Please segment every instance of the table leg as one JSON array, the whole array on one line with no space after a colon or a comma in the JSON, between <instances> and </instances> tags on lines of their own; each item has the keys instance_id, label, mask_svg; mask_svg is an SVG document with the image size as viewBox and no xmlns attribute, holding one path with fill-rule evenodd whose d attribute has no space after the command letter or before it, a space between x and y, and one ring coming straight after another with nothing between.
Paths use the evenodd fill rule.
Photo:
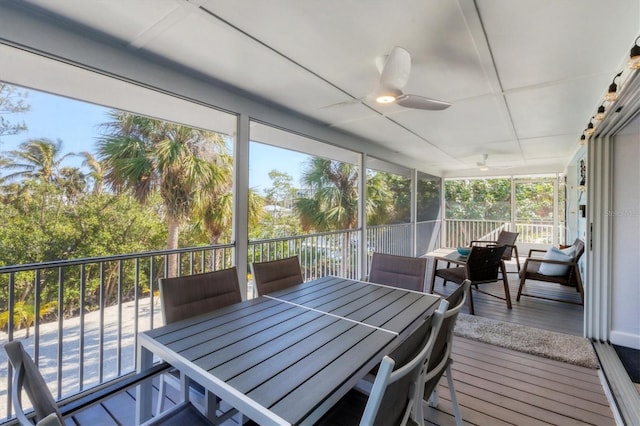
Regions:
<instances>
[{"instance_id":1,"label":"table leg","mask_svg":"<svg viewBox=\"0 0 640 426\"><path fill-rule=\"evenodd\" d=\"M136 392L136 418L137 424L141 424L150 419L152 414L152 384L150 380L143 380L138 386ZM137 372L145 371L153 366L153 354L139 343L138 342L137 355Z\"/></svg>"}]
</instances>

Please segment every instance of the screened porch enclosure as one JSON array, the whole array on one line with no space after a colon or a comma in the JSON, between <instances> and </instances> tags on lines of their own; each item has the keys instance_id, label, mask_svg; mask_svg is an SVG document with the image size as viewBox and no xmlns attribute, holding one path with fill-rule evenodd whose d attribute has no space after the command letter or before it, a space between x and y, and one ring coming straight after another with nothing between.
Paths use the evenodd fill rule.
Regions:
<instances>
[{"instance_id":1,"label":"screened porch enclosure","mask_svg":"<svg viewBox=\"0 0 640 426\"><path fill-rule=\"evenodd\" d=\"M163 141L191 148L182 157L201 167L216 166L209 171L217 180L208 181L205 173L197 183L190 177L191 191L211 194L212 198L195 198L192 205L181 204L183 221L174 227L178 236L178 247L166 248L173 198L160 190L164 181L181 182L181 178L159 169L148 172L157 181L158 191L143 199L130 195L141 189L133 176L126 181L104 180L84 163L63 161L67 154L76 155L70 147L59 153L55 187L26 174L11 186L4 186L5 196L21 187L38 195L43 210L25 214L20 220L41 220L42 230L66 229L65 252L47 252L53 259L33 262L17 256L22 252L18 246L0 269L0 296L6 333L2 332L2 341L24 339L25 345L36 358L56 398L65 398L135 370L136 333L162 325L157 281L164 277L186 275L242 265L240 277L246 299L256 296L248 263L298 255L305 280L331 275L354 279L366 278L372 252L421 257L442 247L466 246L471 239L494 239L501 230L518 229L522 243L551 244L562 240L562 205L558 177L478 179L485 192L455 199L447 195L447 181L418 170L328 144L315 139L258 122L250 122L247 151L240 149L234 129L238 124L236 116L222 112L205 117L200 109L180 124L38 93L57 102L59 107L84 107L99 112L106 127L83 125L109 131L94 135L101 142L88 154L112 173L124 150L113 151L134 134L146 148L145 157L158 163L163 151L156 144L159 135L176 135ZM12 417L11 398L7 392L13 375L4 353L0 353L0 371L4 372L0 390L6 400L0 404L0 418ZM83 245L73 244L73 237L85 235L90 224L97 240L83 238ZM8 229L20 232L15 215L6 215ZM8 159L33 145L17 143ZM100 240L107 254L91 256ZM66 201L60 205L44 195L48 191ZM91 216L92 206L101 205L101 217ZM73 186L69 180L73 176L85 178ZM236 189L245 178L248 191ZM181 135L188 136L187 143L177 138ZM252 168L261 168L261 173L251 173ZM62 211L66 214L56 218L55 211Z\"/></svg>"}]
</instances>

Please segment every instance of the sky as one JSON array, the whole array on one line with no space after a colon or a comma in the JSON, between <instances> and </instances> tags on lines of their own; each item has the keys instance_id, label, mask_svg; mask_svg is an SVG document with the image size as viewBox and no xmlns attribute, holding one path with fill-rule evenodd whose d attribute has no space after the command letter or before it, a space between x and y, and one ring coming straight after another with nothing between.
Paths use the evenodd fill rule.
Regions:
<instances>
[{"instance_id":1,"label":"sky","mask_svg":"<svg viewBox=\"0 0 640 426\"><path fill-rule=\"evenodd\" d=\"M62 141L63 153L88 151L95 154L95 150L100 124L110 121L108 114L109 109L99 106L37 91L22 89L29 94L25 101L32 108L27 113L6 115L6 119L13 123L23 121L27 124L28 130L15 136L0 136L0 151L9 151L17 148L19 144L30 139L45 138ZM294 178L294 185L299 186L299 178L305 161L309 156L299 153L258 143L250 143L250 186L261 192L272 185L268 173L274 169L288 173ZM70 156L64 161L63 165L80 167L83 158Z\"/></svg>"}]
</instances>

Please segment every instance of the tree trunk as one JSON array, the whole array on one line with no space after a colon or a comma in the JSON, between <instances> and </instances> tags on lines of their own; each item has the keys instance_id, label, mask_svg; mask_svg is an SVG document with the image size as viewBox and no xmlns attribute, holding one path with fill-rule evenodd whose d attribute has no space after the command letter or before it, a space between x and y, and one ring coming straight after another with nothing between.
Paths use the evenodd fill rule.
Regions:
<instances>
[{"instance_id":1,"label":"tree trunk","mask_svg":"<svg viewBox=\"0 0 640 426\"><path fill-rule=\"evenodd\" d=\"M168 219L168 235L167 250L178 249L179 221L175 217L169 216ZM167 277L177 277L178 268L179 254L171 254L167 256L168 268L168 272Z\"/></svg>"},{"instance_id":2,"label":"tree trunk","mask_svg":"<svg viewBox=\"0 0 640 426\"><path fill-rule=\"evenodd\" d=\"M219 253L217 249L215 249L210 251L208 256L209 260L209 264L212 271L223 269L221 252ZM217 245L219 242L219 235L210 235L209 240L209 245Z\"/></svg>"}]
</instances>

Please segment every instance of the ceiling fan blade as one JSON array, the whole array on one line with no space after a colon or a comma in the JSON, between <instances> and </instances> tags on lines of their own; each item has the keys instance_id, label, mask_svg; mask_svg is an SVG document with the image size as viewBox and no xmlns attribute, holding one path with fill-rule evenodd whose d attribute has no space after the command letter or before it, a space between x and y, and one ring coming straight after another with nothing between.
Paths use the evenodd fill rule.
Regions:
<instances>
[{"instance_id":1,"label":"ceiling fan blade","mask_svg":"<svg viewBox=\"0 0 640 426\"><path fill-rule=\"evenodd\" d=\"M417 95L404 94L396 99L396 103L404 107L408 108L428 110L443 110L451 106L451 104L447 102L429 98Z\"/></svg>"},{"instance_id":2,"label":"ceiling fan blade","mask_svg":"<svg viewBox=\"0 0 640 426\"><path fill-rule=\"evenodd\" d=\"M380 87L384 89L394 89L399 90L407 84L411 70L411 58L409 52L403 48L395 46L388 56L381 73L380 82Z\"/></svg>"},{"instance_id":3,"label":"ceiling fan blade","mask_svg":"<svg viewBox=\"0 0 640 426\"><path fill-rule=\"evenodd\" d=\"M364 98L358 98L332 104L326 105L319 107L322 109L348 106L350 105L361 104L366 97L362 97Z\"/></svg>"}]
</instances>

